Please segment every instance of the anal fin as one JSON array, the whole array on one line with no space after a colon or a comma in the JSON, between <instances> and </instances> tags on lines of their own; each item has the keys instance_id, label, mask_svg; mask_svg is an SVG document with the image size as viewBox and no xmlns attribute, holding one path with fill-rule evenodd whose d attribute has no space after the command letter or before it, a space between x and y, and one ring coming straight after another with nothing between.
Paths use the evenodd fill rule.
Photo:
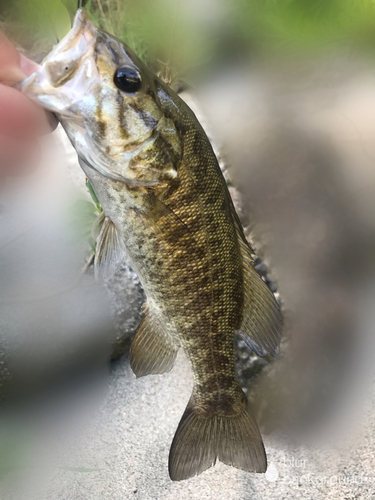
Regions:
<instances>
[{"instance_id":1,"label":"anal fin","mask_svg":"<svg viewBox=\"0 0 375 500\"><path fill-rule=\"evenodd\" d=\"M180 346L179 341L166 330L166 326L158 317L155 313L146 306L146 312L139 326L135 337L132 343L130 353L130 364L135 376L140 377L151 374L161 374L170 371L174 365L178 350Z\"/></svg>"}]
</instances>

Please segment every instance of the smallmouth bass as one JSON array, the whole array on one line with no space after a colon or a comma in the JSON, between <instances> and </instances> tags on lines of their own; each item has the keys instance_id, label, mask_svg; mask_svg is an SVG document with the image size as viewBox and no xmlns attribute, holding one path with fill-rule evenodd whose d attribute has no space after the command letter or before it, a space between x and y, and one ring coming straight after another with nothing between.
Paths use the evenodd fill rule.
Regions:
<instances>
[{"instance_id":1,"label":"smallmouth bass","mask_svg":"<svg viewBox=\"0 0 375 500\"><path fill-rule=\"evenodd\" d=\"M254 418L247 409L247 400L236 379L233 337L235 330L240 330L250 348L261 356L277 353L281 333L279 309L273 295L253 268L252 251L245 237L210 142L194 114L175 92L164 83L121 41L98 29L83 10L78 10L72 29L44 60L39 70L21 84L21 90L57 116L77 152L79 161L103 208L103 213L97 225L97 250L95 268L97 275L110 273L125 248L141 281L147 297L144 314L131 347L130 364L136 376L165 373L173 367L178 350L182 347L191 363L194 379L193 393L179 424L170 450L169 471L172 480L186 479L204 471L218 461L251 472L265 472L266 456L261 436Z\"/></svg>"}]
</instances>

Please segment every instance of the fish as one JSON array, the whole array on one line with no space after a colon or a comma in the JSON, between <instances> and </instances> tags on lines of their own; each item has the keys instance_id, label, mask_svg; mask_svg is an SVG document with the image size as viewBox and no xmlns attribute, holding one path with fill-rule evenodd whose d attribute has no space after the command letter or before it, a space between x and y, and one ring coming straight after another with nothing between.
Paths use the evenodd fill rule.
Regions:
<instances>
[{"instance_id":1,"label":"fish","mask_svg":"<svg viewBox=\"0 0 375 500\"><path fill-rule=\"evenodd\" d=\"M126 252L143 286L147 299L143 309L143 316L130 349L130 365L136 377L168 372L173 368L179 348L183 348L190 362L193 374L193 391L172 442L169 457L169 476L174 481L187 479L201 473L219 461L247 472L265 472L267 467L266 453L258 426L236 377L235 366L234 333L239 330L247 344L258 356L277 355L281 336L280 310L274 296L254 268L253 251L246 238L211 144L198 120L187 104L120 40L97 28L85 11L79 9L69 32L46 57L37 71L21 83L20 90L58 117L77 153L80 165L90 182L103 210L95 230L97 241L95 272L98 278L109 276Z\"/></svg>"}]
</instances>

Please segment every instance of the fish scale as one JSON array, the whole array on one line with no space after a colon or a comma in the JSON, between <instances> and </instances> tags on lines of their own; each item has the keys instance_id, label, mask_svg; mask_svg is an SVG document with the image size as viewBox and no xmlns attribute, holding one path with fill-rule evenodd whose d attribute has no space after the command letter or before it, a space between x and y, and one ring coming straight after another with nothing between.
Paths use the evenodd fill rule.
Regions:
<instances>
[{"instance_id":1,"label":"fish scale","mask_svg":"<svg viewBox=\"0 0 375 500\"><path fill-rule=\"evenodd\" d=\"M104 216L100 217L95 262L96 276L106 276L122 256L125 248L140 279L147 297L143 317L131 347L130 362L136 376L165 373L173 367L178 350L182 347L191 363L194 383L192 395L175 434L169 455L169 473L173 480L186 479L202 472L219 460L229 465L251 472L265 472L266 456L261 436L235 375L234 332L240 329L247 344L259 355L276 355L281 333L279 309L273 295L253 268L252 251L246 240L212 147L204 131L190 108L123 43L98 29L83 10L79 10L70 33L48 55L37 72L22 83L21 90L56 114L77 152L81 164L103 208Z\"/></svg>"}]
</instances>

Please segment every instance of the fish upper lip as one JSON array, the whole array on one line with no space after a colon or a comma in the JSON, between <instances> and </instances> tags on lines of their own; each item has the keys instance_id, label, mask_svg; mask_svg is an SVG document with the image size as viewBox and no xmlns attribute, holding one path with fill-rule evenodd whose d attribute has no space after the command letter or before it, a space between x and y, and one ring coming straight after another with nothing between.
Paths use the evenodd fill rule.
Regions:
<instances>
[{"instance_id":1,"label":"fish upper lip","mask_svg":"<svg viewBox=\"0 0 375 500\"><path fill-rule=\"evenodd\" d=\"M78 9L73 21L72 27L72 31L76 34L76 32L80 30L82 24L86 23L87 21L92 22L89 15L88 14L84 9L80 8L81 9Z\"/></svg>"},{"instance_id":2,"label":"fish upper lip","mask_svg":"<svg viewBox=\"0 0 375 500\"><path fill-rule=\"evenodd\" d=\"M74 18L71 29L59 43L52 50L47 56L46 59L47 59L52 55L56 54L56 52L60 53L70 49L76 45L76 42L82 35L88 43L91 38L96 38L98 29L91 19L89 15L85 10L81 8L77 12Z\"/></svg>"},{"instance_id":3,"label":"fish upper lip","mask_svg":"<svg viewBox=\"0 0 375 500\"><path fill-rule=\"evenodd\" d=\"M69 32L66 36L64 40L67 44L74 39L81 31L83 31L84 27L88 24L96 29L95 24L91 20L90 16L88 14L85 10L81 8L77 12L74 18L71 30Z\"/></svg>"}]
</instances>

